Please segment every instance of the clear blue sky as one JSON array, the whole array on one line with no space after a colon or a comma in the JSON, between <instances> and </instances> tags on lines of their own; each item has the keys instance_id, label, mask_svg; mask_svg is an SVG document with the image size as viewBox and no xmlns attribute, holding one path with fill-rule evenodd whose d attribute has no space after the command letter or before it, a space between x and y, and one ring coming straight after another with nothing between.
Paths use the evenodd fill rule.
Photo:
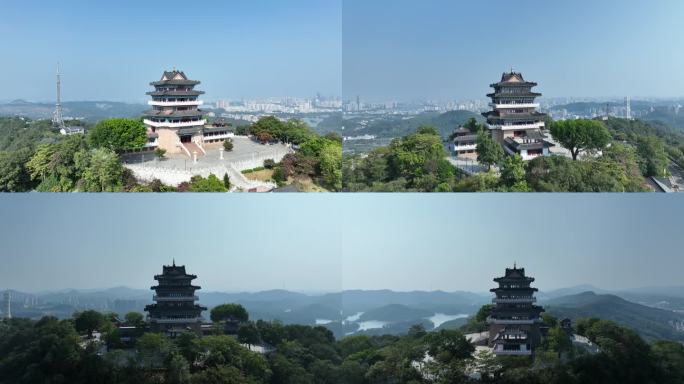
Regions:
<instances>
[{"instance_id":1,"label":"clear blue sky","mask_svg":"<svg viewBox=\"0 0 684 384\"><path fill-rule=\"evenodd\" d=\"M0 45L3 55L0 66L4 79L0 99L54 100L54 73L57 60L63 65L63 96L65 100L104 100L143 101L150 81L158 80L163 70L175 66L201 82L207 99L276 96L313 96L317 92L327 95L340 95L341 61L341 0L241 0L219 1L136 0L102 1L78 0L69 1L24 0L3 2L0 12Z\"/></svg>"},{"instance_id":2,"label":"clear blue sky","mask_svg":"<svg viewBox=\"0 0 684 384\"><path fill-rule=\"evenodd\" d=\"M684 3L680 0L584 0L562 1L536 0L470 0L464 1L442 0L343 0L343 93L347 98L358 95L367 100L409 100L421 98L447 99L484 98L489 84L499 79L502 72L512 67L540 84L539 91L550 97L578 96L601 97L647 96L678 97L683 95L684 41Z\"/></svg>"},{"instance_id":3,"label":"clear blue sky","mask_svg":"<svg viewBox=\"0 0 684 384\"><path fill-rule=\"evenodd\" d=\"M198 283L207 291L249 291L279 288L310 292L346 289L443 290L485 291L493 285L491 279L516 262L537 278L536 285L543 290L589 283L605 289L682 285L683 256L680 218L684 217L684 200L675 195L643 194L323 194L216 195L126 194L30 194L4 195L0 201L0 289L9 288L31 291L70 288L102 288L122 285L146 289L163 264L168 264L174 259L199 276Z\"/></svg>"}]
</instances>

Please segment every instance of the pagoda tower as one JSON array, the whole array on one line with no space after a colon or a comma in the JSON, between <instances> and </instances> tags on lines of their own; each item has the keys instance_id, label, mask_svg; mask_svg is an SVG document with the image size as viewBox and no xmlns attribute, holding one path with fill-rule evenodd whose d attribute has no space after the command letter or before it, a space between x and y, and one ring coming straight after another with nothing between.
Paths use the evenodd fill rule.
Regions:
<instances>
[{"instance_id":1,"label":"pagoda tower","mask_svg":"<svg viewBox=\"0 0 684 384\"><path fill-rule=\"evenodd\" d=\"M535 305L536 299L534 294L538 289L530 286L535 278L526 276L524 268L519 268L514 264L513 268L506 268L504 276L493 279L499 286L490 290L497 296L493 299L494 307L487 321L489 325L489 345L493 347L493 354L498 355L531 355L533 350L541 341L540 326L542 322L540 315L543 311L542 307Z\"/></svg>"},{"instance_id":2,"label":"pagoda tower","mask_svg":"<svg viewBox=\"0 0 684 384\"><path fill-rule=\"evenodd\" d=\"M523 160L530 160L538 156L550 154L548 148L553 145L546 141L542 131L545 127L544 119L548 115L535 111L540 106L534 100L542 94L531 91L538 83L525 81L521 73L511 71L507 73L503 73L500 82L489 85L495 90L486 96L492 99L490 105L494 110L482 114L487 120L487 125L491 132L493 138L502 145L504 149L509 155L520 154Z\"/></svg>"},{"instance_id":3,"label":"pagoda tower","mask_svg":"<svg viewBox=\"0 0 684 384\"><path fill-rule=\"evenodd\" d=\"M204 103L197 97L205 92L193 89L201 82L194 80L189 80L183 72L175 69L171 71L165 71L159 81L151 82L150 85L154 86L155 90L147 93L153 99L147 102L153 108L144 113L144 123L148 130L148 148L158 147L164 149L169 153L185 153L190 157L193 152L202 154L203 130L206 121L203 117L203 111L198 108Z\"/></svg>"},{"instance_id":4,"label":"pagoda tower","mask_svg":"<svg viewBox=\"0 0 684 384\"><path fill-rule=\"evenodd\" d=\"M148 314L147 319L153 330L165 332L172 336L188 331L201 332L202 317L201 312L208 309L195 303L198 299L194 292L202 287L192 285L192 280L197 279L196 275L187 274L184 266L175 266L175 259L172 266L163 266L163 271L161 275L155 275L154 278L159 284L150 288L155 291L153 298L154 304L146 305L145 310Z\"/></svg>"}]
</instances>

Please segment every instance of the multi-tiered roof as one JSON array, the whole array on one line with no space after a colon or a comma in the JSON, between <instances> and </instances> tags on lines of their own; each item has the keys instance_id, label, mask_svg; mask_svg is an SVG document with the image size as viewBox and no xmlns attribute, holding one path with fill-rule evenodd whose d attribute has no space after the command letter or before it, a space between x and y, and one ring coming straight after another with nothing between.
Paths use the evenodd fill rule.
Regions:
<instances>
[{"instance_id":1,"label":"multi-tiered roof","mask_svg":"<svg viewBox=\"0 0 684 384\"><path fill-rule=\"evenodd\" d=\"M482 113L487 120L487 124L490 129L498 132L497 137L509 154L519 153L525 158L543 154L545 148L549 148L549 143L545 142L542 131L546 114L535 111L540 106L534 100L542 94L531 91L538 83L525 81L521 73L511 71L503 74L500 81L490 85L495 91L487 95L491 100L492 111Z\"/></svg>"},{"instance_id":2,"label":"multi-tiered roof","mask_svg":"<svg viewBox=\"0 0 684 384\"><path fill-rule=\"evenodd\" d=\"M154 91L146 92L153 98L147 103L153 107L144 113L145 123L153 130L157 128L199 129L207 122L202 119L203 112L197 107L203 103L197 97L205 92L193 89L201 82L188 79L184 72L175 70L165 71L159 81L154 81L149 84L155 87Z\"/></svg>"},{"instance_id":3,"label":"multi-tiered roof","mask_svg":"<svg viewBox=\"0 0 684 384\"><path fill-rule=\"evenodd\" d=\"M207 309L195 303L198 299L194 292L202 287L192 285L192 280L197 279L196 275L187 274L184 266L175 266L175 260L172 266L163 266L163 271L161 275L155 275L154 278L159 284L150 288L156 292L152 299L156 304L147 305L144 310L148 312L148 321L161 330L182 330L188 328L197 328L202 321L201 312Z\"/></svg>"},{"instance_id":4,"label":"multi-tiered roof","mask_svg":"<svg viewBox=\"0 0 684 384\"><path fill-rule=\"evenodd\" d=\"M524 268L517 268L514 264L514 268L506 268L505 275L494 279L499 286L490 290L497 296L492 300L495 305L487 320L490 326L490 342L494 349L494 353L502 355L529 355L541 337L539 327L542 321L540 315L543 311L542 307L535 305L536 299L534 295L538 288L530 287L535 278L526 276Z\"/></svg>"}]
</instances>

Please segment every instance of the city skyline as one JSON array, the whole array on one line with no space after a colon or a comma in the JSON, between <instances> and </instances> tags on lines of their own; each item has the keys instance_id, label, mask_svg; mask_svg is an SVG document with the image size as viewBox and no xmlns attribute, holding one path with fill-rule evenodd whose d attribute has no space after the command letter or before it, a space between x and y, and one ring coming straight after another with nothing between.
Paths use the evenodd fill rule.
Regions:
<instances>
[{"instance_id":1,"label":"city skyline","mask_svg":"<svg viewBox=\"0 0 684 384\"><path fill-rule=\"evenodd\" d=\"M352 289L431 290L483 292L491 288L491 279L503 269L516 263L534 276L541 291L587 284L614 290L654 286L681 286L680 271L684 262L679 256L677 217L684 213L684 206L671 199L653 199L638 195L463 195L456 207L446 195L340 195L332 198L321 195L269 195L258 200L197 195L181 200L172 195L121 197L114 195L9 195L0 206L13 221L1 220L4 247L0 252L0 262L12 268L0 268L0 287L30 292L69 289L98 289L120 286L145 288L161 265L169 265L173 259L198 275L203 291L244 292L279 289L303 292L326 292ZM511 220L526 205L536 212L555 213L545 220ZM656 227L649 223L656 216L662 224ZM163 209L172 203L174 210Z\"/></svg>"}]
</instances>

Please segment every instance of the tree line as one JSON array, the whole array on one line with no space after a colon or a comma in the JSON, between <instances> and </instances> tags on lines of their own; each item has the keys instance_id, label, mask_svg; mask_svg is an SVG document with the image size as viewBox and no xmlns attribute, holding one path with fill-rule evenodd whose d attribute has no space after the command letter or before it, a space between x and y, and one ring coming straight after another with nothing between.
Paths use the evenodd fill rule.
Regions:
<instances>
[{"instance_id":1,"label":"tree line","mask_svg":"<svg viewBox=\"0 0 684 384\"><path fill-rule=\"evenodd\" d=\"M39 191L48 192L67 192L71 191L102 192L224 192L230 189L231 185L227 175L211 175L206 178L199 176L177 186L164 185L158 179L151 182L140 182L122 165L120 155L127 151L141 149L147 141L146 129L140 120L118 118L102 120L88 130L87 135L62 136L52 130L49 122L15 118L0 119L0 191L9 192ZM312 131L305 123L295 120L283 122L273 117L264 117L249 126L236 128L238 134L249 134L256 140L262 142L279 141L293 144L297 150L294 154L289 154L278 164L274 164L274 181L283 185L297 178L306 177L330 190L340 190L342 182L341 175L342 152L341 137L333 134L321 136ZM154 152L160 159L166 155L162 149ZM227 140L225 150L232 150L233 143Z\"/></svg>"},{"instance_id":2,"label":"tree line","mask_svg":"<svg viewBox=\"0 0 684 384\"><path fill-rule=\"evenodd\" d=\"M659 341L649 345L634 332L609 321L592 318L577 320L573 332L586 337L598 346L600 352L593 354L572 344L568 335L550 315L543 316L550 330L533 357L496 357L486 352L478 352L466 339L463 332L480 331L490 307L485 306L459 330L453 329L428 332L419 325L412 327L407 334L376 336L358 335L335 339L331 331L322 326L288 325L275 321L249 321L249 315L239 304L226 304L212 309L211 318L217 325L213 335L201 337L189 331L173 338L149 331L141 333L130 347L118 347L114 316L91 311L79 312L70 319L61 320L48 316L39 320L13 319L0 321L0 383L171 383L378 384L517 383L622 383L680 383L684 381L684 346L677 342ZM141 314L131 313L125 317L125 323L145 327ZM237 335L223 334L225 321L240 324ZM269 353L251 352L248 344L263 344L273 347ZM104 335L100 342L92 335L97 331ZM102 345L110 345L104 352Z\"/></svg>"},{"instance_id":3,"label":"tree line","mask_svg":"<svg viewBox=\"0 0 684 384\"><path fill-rule=\"evenodd\" d=\"M477 157L480 164L487 166L488 171L469 175L453 166L446 160L448 154L437 130L429 126L421 126L413 134L393 140L389 146L377 148L366 154L346 157L343 166L344 191L400 192L405 191L432 192L479 192L637 192L651 190L644 178L667 175L669 158L677 162L684 158L684 135L642 122L611 118L607 121L587 120L548 121L550 134L565 148L570 151L570 158L562 156L541 156L525 163L519 155L506 156L501 145L494 141L485 126L470 118L463 126L477 136Z\"/></svg>"}]
</instances>

